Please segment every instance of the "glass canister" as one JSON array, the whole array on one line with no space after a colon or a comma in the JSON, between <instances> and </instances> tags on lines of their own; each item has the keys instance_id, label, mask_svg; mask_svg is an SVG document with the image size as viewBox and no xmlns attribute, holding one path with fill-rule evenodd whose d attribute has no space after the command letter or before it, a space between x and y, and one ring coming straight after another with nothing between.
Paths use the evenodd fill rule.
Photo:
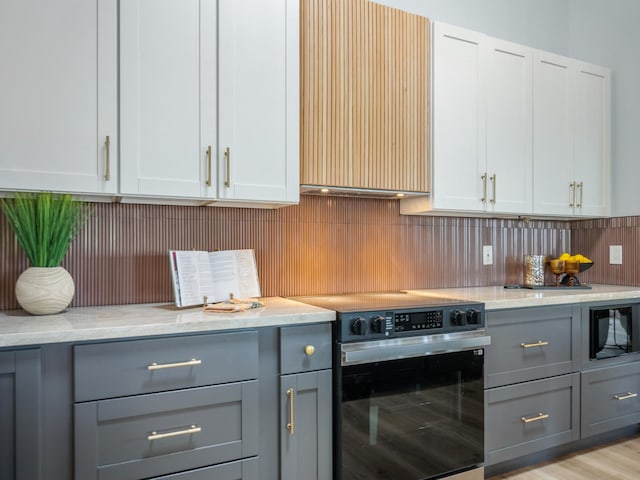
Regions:
<instances>
[{"instance_id":1,"label":"glass canister","mask_svg":"<svg viewBox=\"0 0 640 480\"><path fill-rule=\"evenodd\" d=\"M524 284L534 286L544 286L544 279L546 256L542 255L524 255Z\"/></svg>"}]
</instances>

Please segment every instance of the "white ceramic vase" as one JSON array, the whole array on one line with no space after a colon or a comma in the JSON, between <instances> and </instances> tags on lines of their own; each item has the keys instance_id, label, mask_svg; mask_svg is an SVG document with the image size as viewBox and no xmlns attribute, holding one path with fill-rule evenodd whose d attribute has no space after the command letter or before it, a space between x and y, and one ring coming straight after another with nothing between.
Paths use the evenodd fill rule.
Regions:
<instances>
[{"instance_id":1,"label":"white ceramic vase","mask_svg":"<svg viewBox=\"0 0 640 480\"><path fill-rule=\"evenodd\" d=\"M69 305L75 292L75 286L71 275L62 267L30 267L21 274L16 282L15 291L17 301L24 310L34 315L45 315L59 313Z\"/></svg>"}]
</instances>

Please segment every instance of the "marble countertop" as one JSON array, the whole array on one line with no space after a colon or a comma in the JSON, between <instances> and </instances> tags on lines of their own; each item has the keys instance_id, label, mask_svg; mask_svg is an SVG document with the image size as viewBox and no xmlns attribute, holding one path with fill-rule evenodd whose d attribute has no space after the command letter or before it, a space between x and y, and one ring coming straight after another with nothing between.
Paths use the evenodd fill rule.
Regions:
<instances>
[{"instance_id":1,"label":"marble countertop","mask_svg":"<svg viewBox=\"0 0 640 480\"><path fill-rule=\"evenodd\" d=\"M564 288L537 290L524 288L510 289L499 286L455 288L412 290L406 290L410 293L448 298L452 298L484 303L486 310L496 310L501 309L531 307L588 302L622 300L636 298L640 299L640 287L601 285L592 284L590 289L570 289Z\"/></svg>"},{"instance_id":2,"label":"marble countertop","mask_svg":"<svg viewBox=\"0 0 640 480\"><path fill-rule=\"evenodd\" d=\"M242 312L232 313L221 313L203 312L201 307L178 309L172 304L149 304L85 307L70 308L60 314L41 316L32 316L22 310L0 311L0 347L5 347L120 338L226 330L278 325L301 324L335 320L335 312L278 297L261 298L263 307Z\"/></svg>"}]
</instances>

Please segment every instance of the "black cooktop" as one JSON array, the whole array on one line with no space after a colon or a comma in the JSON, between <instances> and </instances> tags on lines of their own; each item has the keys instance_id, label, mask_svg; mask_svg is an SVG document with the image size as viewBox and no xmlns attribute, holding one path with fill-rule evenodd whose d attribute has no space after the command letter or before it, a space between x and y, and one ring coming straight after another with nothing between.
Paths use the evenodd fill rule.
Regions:
<instances>
[{"instance_id":1,"label":"black cooktop","mask_svg":"<svg viewBox=\"0 0 640 480\"><path fill-rule=\"evenodd\" d=\"M475 303L470 301L433 296L420 295L402 292L373 292L371 293L358 293L344 294L289 297L290 299L343 313L354 312L363 312L387 309L426 308L430 307L451 306Z\"/></svg>"}]
</instances>

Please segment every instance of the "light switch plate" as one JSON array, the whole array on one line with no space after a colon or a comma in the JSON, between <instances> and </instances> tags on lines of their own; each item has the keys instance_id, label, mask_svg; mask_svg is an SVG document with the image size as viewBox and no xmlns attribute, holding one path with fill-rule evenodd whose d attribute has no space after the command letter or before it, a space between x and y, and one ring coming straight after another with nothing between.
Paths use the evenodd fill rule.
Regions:
<instances>
[{"instance_id":1,"label":"light switch plate","mask_svg":"<svg viewBox=\"0 0 640 480\"><path fill-rule=\"evenodd\" d=\"M622 246L620 245L610 245L609 249L610 251L609 259L609 263L613 265L620 264L622 264Z\"/></svg>"},{"instance_id":2,"label":"light switch plate","mask_svg":"<svg viewBox=\"0 0 640 480\"><path fill-rule=\"evenodd\" d=\"M483 247L483 255L482 253L483 261L483 265L492 265L493 263L492 245L486 245L484 246Z\"/></svg>"}]
</instances>

